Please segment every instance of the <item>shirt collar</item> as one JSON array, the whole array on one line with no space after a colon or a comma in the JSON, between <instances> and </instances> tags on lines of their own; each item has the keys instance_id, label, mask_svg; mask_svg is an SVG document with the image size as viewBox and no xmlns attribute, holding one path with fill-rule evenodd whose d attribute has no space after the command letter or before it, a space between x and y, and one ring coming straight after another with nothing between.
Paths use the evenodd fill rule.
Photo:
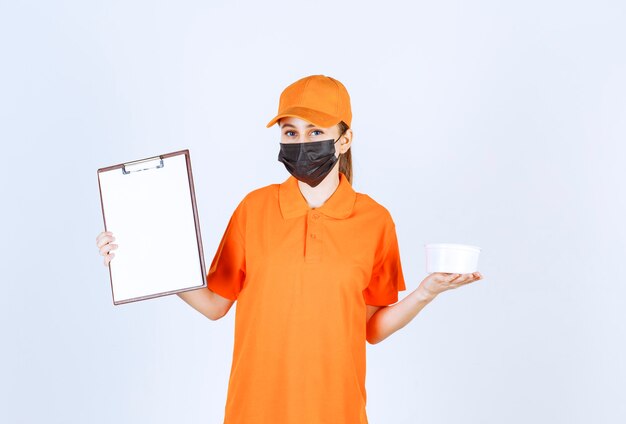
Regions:
<instances>
[{"instance_id":1,"label":"shirt collar","mask_svg":"<svg viewBox=\"0 0 626 424\"><path fill-rule=\"evenodd\" d=\"M341 219L347 218L352 212L356 198L356 193L347 178L343 173L339 172L340 181L338 186L334 193L330 196L323 205L315 209L323 214L334 218ZM300 191L298 181L295 177L291 176L279 186L279 203L281 212L284 219L288 219L298 217L307 214L310 208L306 200Z\"/></svg>"}]
</instances>

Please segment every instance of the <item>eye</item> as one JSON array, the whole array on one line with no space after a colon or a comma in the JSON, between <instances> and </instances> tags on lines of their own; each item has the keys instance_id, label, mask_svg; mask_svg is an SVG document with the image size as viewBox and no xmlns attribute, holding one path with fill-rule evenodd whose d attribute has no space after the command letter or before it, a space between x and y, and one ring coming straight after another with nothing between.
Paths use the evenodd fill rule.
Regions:
<instances>
[{"instance_id":1,"label":"eye","mask_svg":"<svg viewBox=\"0 0 626 424\"><path fill-rule=\"evenodd\" d=\"M323 134L323 131L319 130L313 130L310 134L314 136Z\"/></svg>"},{"instance_id":2,"label":"eye","mask_svg":"<svg viewBox=\"0 0 626 424\"><path fill-rule=\"evenodd\" d=\"M295 133L295 132L291 130L286 130L284 134L290 137L294 135Z\"/></svg>"}]
</instances>

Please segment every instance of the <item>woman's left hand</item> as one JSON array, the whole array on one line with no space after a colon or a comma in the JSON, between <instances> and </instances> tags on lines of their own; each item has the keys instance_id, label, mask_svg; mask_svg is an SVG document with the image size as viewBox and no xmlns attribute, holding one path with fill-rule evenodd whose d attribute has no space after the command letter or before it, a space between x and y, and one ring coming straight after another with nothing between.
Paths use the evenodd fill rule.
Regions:
<instances>
[{"instance_id":1,"label":"woman's left hand","mask_svg":"<svg viewBox=\"0 0 626 424\"><path fill-rule=\"evenodd\" d=\"M428 275L420 284L419 289L423 289L434 297L439 294L447 290L454 289L478 280L483 278L482 274L478 272L464 274L450 273L435 272Z\"/></svg>"}]
</instances>

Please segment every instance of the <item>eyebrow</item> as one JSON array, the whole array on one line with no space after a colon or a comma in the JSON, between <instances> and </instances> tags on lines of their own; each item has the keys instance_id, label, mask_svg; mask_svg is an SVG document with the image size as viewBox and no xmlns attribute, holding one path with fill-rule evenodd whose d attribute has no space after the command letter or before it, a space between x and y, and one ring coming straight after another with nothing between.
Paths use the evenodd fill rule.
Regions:
<instances>
[{"instance_id":1,"label":"eyebrow","mask_svg":"<svg viewBox=\"0 0 626 424\"><path fill-rule=\"evenodd\" d=\"M285 124L280 128L283 128L288 127L295 128L297 127L291 124L287 123ZM308 124L306 128L309 128L314 127L316 126L312 124Z\"/></svg>"}]
</instances>

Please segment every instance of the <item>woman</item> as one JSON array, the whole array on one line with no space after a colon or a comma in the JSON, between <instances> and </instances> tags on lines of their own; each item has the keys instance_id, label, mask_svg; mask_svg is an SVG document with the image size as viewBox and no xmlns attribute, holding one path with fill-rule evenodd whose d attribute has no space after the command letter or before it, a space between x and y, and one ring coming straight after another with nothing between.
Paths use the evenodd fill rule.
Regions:
<instances>
[{"instance_id":1,"label":"woman","mask_svg":"<svg viewBox=\"0 0 626 424\"><path fill-rule=\"evenodd\" d=\"M213 321L223 317L237 300L234 349L224 419L225 424L366 423L365 358L367 341L374 345L408 324L437 294L483 278L479 273L463 274L432 273L423 280L417 289L398 302L398 291L406 290L394 223L388 211L371 198L352 189L351 145L353 140L350 99L345 87L337 80L321 75L311 75L290 85L281 93L278 113L266 126L278 124L281 130L279 158L291 175L284 183L269 185L250 192L237 206L228 224L207 275L207 288L178 294L184 301ZM97 236L97 244L107 266L117 246L110 231Z\"/></svg>"}]
</instances>

